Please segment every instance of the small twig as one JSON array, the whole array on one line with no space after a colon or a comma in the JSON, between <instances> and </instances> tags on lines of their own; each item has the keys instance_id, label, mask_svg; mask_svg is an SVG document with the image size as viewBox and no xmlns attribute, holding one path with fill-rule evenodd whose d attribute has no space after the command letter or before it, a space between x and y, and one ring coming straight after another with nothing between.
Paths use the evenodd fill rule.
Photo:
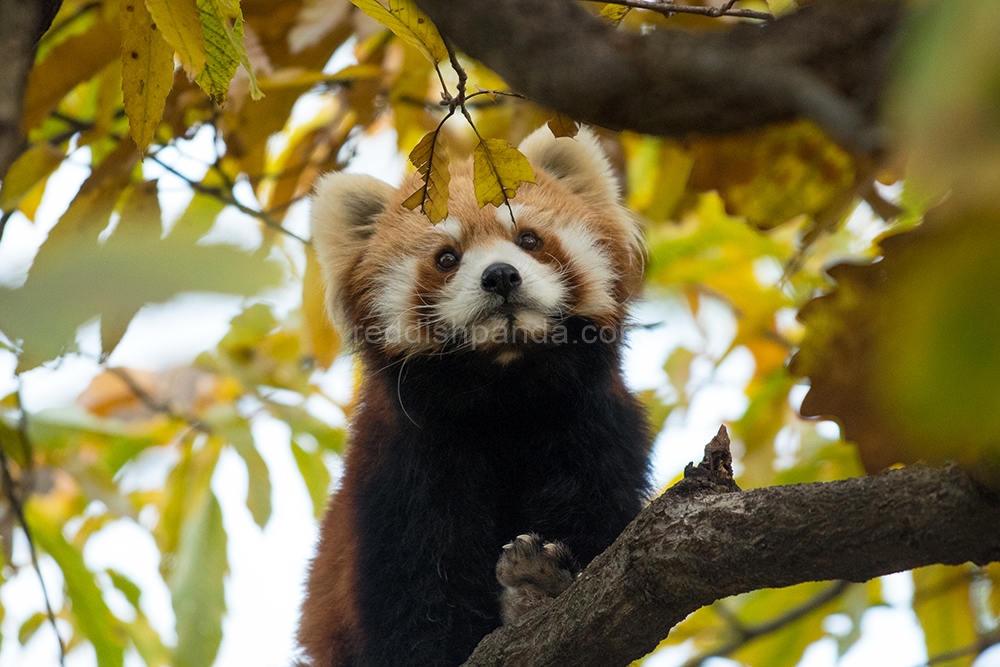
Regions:
<instances>
[{"instance_id":1,"label":"small twig","mask_svg":"<svg viewBox=\"0 0 1000 667\"><path fill-rule=\"evenodd\" d=\"M771 13L742 9L732 9L737 0L730 0L720 7L707 7L684 5L677 5L665 0L598 0L606 3L638 9L643 9L658 12L669 18L673 14L683 13L701 15L716 18L724 16L770 21L774 21L774 17Z\"/></svg>"},{"instance_id":2,"label":"small twig","mask_svg":"<svg viewBox=\"0 0 1000 667\"><path fill-rule=\"evenodd\" d=\"M809 600L768 621L757 625L746 626L736 623L732 624L737 636L732 640L713 650L694 657L684 663L682 667L698 667L711 657L726 657L750 642L760 637L774 632L804 617L840 596L849 586L851 582L843 581L837 581L827 589Z\"/></svg>"},{"instance_id":3,"label":"small twig","mask_svg":"<svg viewBox=\"0 0 1000 667\"><path fill-rule=\"evenodd\" d=\"M46 611L46 615L56 637L60 653L60 666L65 667L65 655L66 649L60 634L45 582L40 569L36 548L32 534L25 517L23 503L17 492L4 447L0 446L0 471L6 496L25 535L32 565L40 584ZM26 467L30 468L32 460L32 448L28 430L27 413L22 406L20 385L15 395L19 412L19 432L22 446L27 457Z\"/></svg>"},{"instance_id":4,"label":"small twig","mask_svg":"<svg viewBox=\"0 0 1000 667\"><path fill-rule=\"evenodd\" d=\"M204 422L196 418L179 413L166 403L159 401L145 390L132 376L125 368L106 367L107 371L119 378L133 394L137 398L152 411L163 414L168 417L183 422L192 428L207 435L212 435L212 429Z\"/></svg>"},{"instance_id":5,"label":"small twig","mask_svg":"<svg viewBox=\"0 0 1000 667\"><path fill-rule=\"evenodd\" d=\"M172 166L158 158L156 154L151 154L146 156L171 173L184 180L196 192L213 197L226 204L234 207L245 214L258 219L264 224L306 245L311 245L311 241L299 236L271 218L268 212L251 208L239 202L232 195L227 196L225 192L218 188L205 185L189 178Z\"/></svg>"}]
</instances>

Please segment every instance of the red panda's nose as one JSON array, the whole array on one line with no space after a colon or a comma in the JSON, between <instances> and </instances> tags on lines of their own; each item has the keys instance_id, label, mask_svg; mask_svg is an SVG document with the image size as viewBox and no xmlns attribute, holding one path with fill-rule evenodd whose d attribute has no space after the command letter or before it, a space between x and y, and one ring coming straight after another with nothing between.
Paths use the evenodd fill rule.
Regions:
<instances>
[{"instance_id":1,"label":"red panda's nose","mask_svg":"<svg viewBox=\"0 0 1000 667\"><path fill-rule=\"evenodd\" d=\"M485 291L495 293L507 300L512 291L518 287L522 281L521 277L516 268L509 264L505 263L496 263L487 267L482 276L481 285Z\"/></svg>"}]
</instances>

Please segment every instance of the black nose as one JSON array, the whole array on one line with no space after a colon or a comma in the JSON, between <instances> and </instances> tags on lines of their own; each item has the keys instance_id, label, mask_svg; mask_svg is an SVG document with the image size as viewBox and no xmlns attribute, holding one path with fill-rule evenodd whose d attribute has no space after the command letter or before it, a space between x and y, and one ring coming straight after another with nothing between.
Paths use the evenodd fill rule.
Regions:
<instances>
[{"instance_id":1,"label":"black nose","mask_svg":"<svg viewBox=\"0 0 1000 667\"><path fill-rule=\"evenodd\" d=\"M522 280L516 268L509 264L503 263L498 263L488 266L482 276L481 283L482 287L485 291L495 293L506 299L511 293L515 289L521 284Z\"/></svg>"}]
</instances>

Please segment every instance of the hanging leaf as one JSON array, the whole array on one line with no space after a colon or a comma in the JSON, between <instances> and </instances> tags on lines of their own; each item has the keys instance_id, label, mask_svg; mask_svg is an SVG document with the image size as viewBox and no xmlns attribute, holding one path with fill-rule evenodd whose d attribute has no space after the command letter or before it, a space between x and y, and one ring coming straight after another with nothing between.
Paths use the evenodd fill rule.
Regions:
<instances>
[{"instance_id":1,"label":"hanging leaf","mask_svg":"<svg viewBox=\"0 0 1000 667\"><path fill-rule=\"evenodd\" d=\"M325 509L331 478L322 456L322 451L318 448L314 451L307 451L293 440L291 444L293 455L313 504L314 515L317 519L321 517Z\"/></svg>"},{"instance_id":2,"label":"hanging leaf","mask_svg":"<svg viewBox=\"0 0 1000 667\"><path fill-rule=\"evenodd\" d=\"M243 41L243 20L238 0L196 0L201 17L206 47L206 63L204 69L195 79L199 86L219 105L224 105L227 98L229 85L239 64L243 64L249 76L252 99L260 99L263 95L259 88L253 68L249 61Z\"/></svg>"},{"instance_id":3,"label":"hanging leaf","mask_svg":"<svg viewBox=\"0 0 1000 667\"><path fill-rule=\"evenodd\" d=\"M182 65L189 77L194 77L201 73L206 63L206 46L201 17L195 0L146 0L146 7L162 36L176 52Z\"/></svg>"},{"instance_id":4,"label":"hanging leaf","mask_svg":"<svg viewBox=\"0 0 1000 667\"><path fill-rule=\"evenodd\" d=\"M410 0L389 0L389 10L375 0L351 0L353 4L369 16L387 27L398 37L417 49L433 62L437 63L448 58L448 51L436 28L427 16Z\"/></svg>"},{"instance_id":5,"label":"hanging leaf","mask_svg":"<svg viewBox=\"0 0 1000 667\"><path fill-rule=\"evenodd\" d=\"M17 207L25 196L34 188L58 168L65 156L64 152L48 143L43 141L34 145L17 159L11 166L0 184L0 210L9 211Z\"/></svg>"},{"instance_id":6,"label":"hanging leaf","mask_svg":"<svg viewBox=\"0 0 1000 667\"><path fill-rule=\"evenodd\" d=\"M490 203L498 207L515 196L518 187L524 182L535 183L534 172L527 159L519 150L507 141L499 139L483 139L474 148L474 185L477 201L480 207Z\"/></svg>"},{"instance_id":7,"label":"hanging leaf","mask_svg":"<svg viewBox=\"0 0 1000 667\"><path fill-rule=\"evenodd\" d=\"M305 249L306 261L302 296L303 326L307 350L320 368L328 369L341 349L340 339L329 318L326 305L326 290L323 282L321 269L314 250L311 246Z\"/></svg>"},{"instance_id":8,"label":"hanging leaf","mask_svg":"<svg viewBox=\"0 0 1000 667\"><path fill-rule=\"evenodd\" d=\"M54 47L43 60L30 70L21 122L22 129L26 131L39 126L45 117L58 106L59 102L80 83L90 80L121 54L121 41L119 21L115 18L100 20L83 34L75 35Z\"/></svg>"},{"instance_id":9,"label":"hanging leaf","mask_svg":"<svg viewBox=\"0 0 1000 667\"><path fill-rule=\"evenodd\" d=\"M970 601L970 574L964 566L953 567L939 564L914 570L912 574L914 585L913 608L924 634L928 657L933 658L947 652L973 645L977 642L976 619ZM975 653L970 652L945 661L935 661L934 664L944 667L971 667L976 657Z\"/></svg>"},{"instance_id":10,"label":"hanging leaf","mask_svg":"<svg viewBox=\"0 0 1000 667\"><path fill-rule=\"evenodd\" d=\"M140 154L147 148L163 115L164 105L174 80L174 48L166 41L141 0L121 0L119 14L121 22L122 44L122 88L125 113L129 120L131 135Z\"/></svg>"},{"instance_id":11,"label":"hanging leaf","mask_svg":"<svg viewBox=\"0 0 1000 667\"><path fill-rule=\"evenodd\" d=\"M222 638L222 618L226 610L224 590L224 579L228 572L226 548L227 540L220 506L214 494L208 490L199 506L192 511L184 523L176 556L176 565L168 582L171 593L176 622L177 643L172 664L176 667L212 667Z\"/></svg>"},{"instance_id":12,"label":"hanging leaf","mask_svg":"<svg viewBox=\"0 0 1000 667\"><path fill-rule=\"evenodd\" d=\"M33 537L37 544L57 562L63 575L75 623L94 646L98 667L122 667L124 662L124 643L121 636L120 622L112 615L92 574L85 565L82 554L66 541L57 522L39 510L33 501L25 507L25 516Z\"/></svg>"},{"instance_id":13,"label":"hanging leaf","mask_svg":"<svg viewBox=\"0 0 1000 667\"><path fill-rule=\"evenodd\" d=\"M272 487L267 465L257 449L252 435L249 421L238 414L230 404L216 407L206 418L213 431L226 440L243 460L247 468L248 476L248 487L246 505L258 526L263 529L271 516L272 508Z\"/></svg>"},{"instance_id":14,"label":"hanging leaf","mask_svg":"<svg viewBox=\"0 0 1000 667\"><path fill-rule=\"evenodd\" d=\"M571 119L561 114L559 114L547 122L547 126L555 137L575 137L579 130L579 125Z\"/></svg>"},{"instance_id":15,"label":"hanging leaf","mask_svg":"<svg viewBox=\"0 0 1000 667\"><path fill-rule=\"evenodd\" d=\"M419 207L432 223L437 223L446 218L448 214L449 184L450 179L448 154L443 134L440 128L425 135L409 155L409 159L423 178L423 186L405 200L402 205L412 210Z\"/></svg>"}]
</instances>

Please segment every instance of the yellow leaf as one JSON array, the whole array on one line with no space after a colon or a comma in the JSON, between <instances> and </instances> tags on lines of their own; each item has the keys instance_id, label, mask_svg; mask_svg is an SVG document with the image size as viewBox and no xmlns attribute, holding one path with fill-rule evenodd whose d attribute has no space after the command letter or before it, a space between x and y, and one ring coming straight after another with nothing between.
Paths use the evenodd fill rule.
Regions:
<instances>
[{"instance_id":1,"label":"yellow leaf","mask_svg":"<svg viewBox=\"0 0 1000 667\"><path fill-rule=\"evenodd\" d=\"M477 201L480 207L488 203L499 207L509 199L514 197L517 189L522 182L535 182L534 172L524 155L509 142L499 139L484 139L474 148L474 184Z\"/></svg>"},{"instance_id":2,"label":"yellow leaf","mask_svg":"<svg viewBox=\"0 0 1000 667\"><path fill-rule=\"evenodd\" d=\"M49 240L77 233L84 233L95 239L108 223L109 219L122 192L131 182L132 171L138 159L138 155L129 139L124 139L92 172L90 176L86 179L65 213L49 234ZM44 246L35 260L35 266L44 258Z\"/></svg>"},{"instance_id":3,"label":"yellow leaf","mask_svg":"<svg viewBox=\"0 0 1000 667\"><path fill-rule=\"evenodd\" d=\"M970 602L969 584L971 579L970 574L964 566L953 567L941 565L933 565L913 571L914 591L913 607L924 633L928 656L934 658L944 653L972 645L976 642L976 620ZM946 661L934 662L945 667L971 667L976 654L968 653Z\"/></svg>"},{"instance_id":4,"label":"yellow leaf","mask_svg":"<svg viewBox=\"0 0 1000 667\"><path fill-rule=\"evenodd\" d=\"M314 250L311 246L306 246L306 264L303 282L302 306L303 314L304 341L307 349L319 367L327 369L335 358L340 348L339 337L330 323L326 310L325 290L319 265Z\"/></svg>"},{"instance_id":5,"label":"yellow leaf","mask_svg":"<svg viewBox=\"0 0 1000 667\"><path fill-rule=\"evenodd\" d=\"M21 127L26 131L39 125L50 112L55 109L63 98L79 84L89 80L115 59L120 54L120 31L117 17L96 22L87 32L69 38L52 49L44 60L31 70L25 95Z\"/></svg>"},{"instance_id":6,"label":"yellow leaf","mask_svg":"<svg viewBox=\"0 0 1000 667\"><path fill-rule=\"evenodd\" d=\"M632 9L630 7L612 4L609 3L605 5L600 14L600 16L609 20L614 25L618 25Z\"/></svg>"},{"instance_id":7,"label":"yellow leaf","mask_svg":"<svg viewBox=\"0 0 1000 667\"><path fill-rule=\"evenodd\" d=\"M201 73L206 64L206 45L199 12L194 0L146 0L146 7L162 36L176 52L184 69L191 78Z\"/></svg>"},{"instance_id":8,"label":"yellow leaf","mask_svg":"<svg viewBox=\"0 0 1000 667\"><path fill-rule=\"evenodd\" d=\"M152 139L162 117L166 98L172 86L174 75L173 49L166 41L141 0L120 0L120 15L122 38L122 89L125 113L129 120L130 131L139 153L144 152Z\"/></svg>"},{"instance_id":9,"label":"yellow leaf","mask_svg":"<svg viewBox=\"0 0 1000 667\"><path fill-rule=\"evenodd\" d=\"M43 141L33 146L19 157L10 168L0 187L0 209L8 211L14 208L40 183L46 179L62 162L65 156L62 151L48 143Z\"/></svg>"},{"instance_id":10,"label":"yellow leaf","mask_svg":"<svg viewBox=\"0 0 1000 667\"><path fill-rule=\"evenodd\" d=\"M243 23L242 14L237 0L197 0L197 5L200 12L206 48L206 66L194 81L218 104L224 105L227 97L229 84L239 64L243 64L248 73L252 99L260 99L263 95L259 88L253 68L248 59L243 42Z\"/></svg>"},{"instance_id":11,"label":"yellow leaf","mask_svg":"<svg viewBox=\"0 0 1000 667\"><path fill-rule=\"evenodd\" d=\"M438 129L426 134L409 155L409 159L423 177L424 185L403 202L403 206L413 210L419 206L431 222L436 224L447 217L448 209L450 172L448 168L449 160L443 134Z\"/></svg>"},{"instance_id":12,"label":"yellow leaf","mask_svg":"<svg viewBox=\"0 0 1000 667\"><path fill-rule=\"evenodd\" d=\"M578 134L579 127L575 121L559 113L557 116L548 121L547 125L555 137L574 137Z\"/></svg>"},{"instance_id":13,"label":"yellow leaf","mask_svg":"<svg viewBox=\"0 0 1000 667\"><path fill-rule=\"evenodd\" d=\"M351 0L353 4L369 16L387 27L398 37L417 49L433 62L437 63L449 57L447 49L436 28L427 16L410 0L389 0L389 10L374 0Z\"/></svg>"}]
</instances>

